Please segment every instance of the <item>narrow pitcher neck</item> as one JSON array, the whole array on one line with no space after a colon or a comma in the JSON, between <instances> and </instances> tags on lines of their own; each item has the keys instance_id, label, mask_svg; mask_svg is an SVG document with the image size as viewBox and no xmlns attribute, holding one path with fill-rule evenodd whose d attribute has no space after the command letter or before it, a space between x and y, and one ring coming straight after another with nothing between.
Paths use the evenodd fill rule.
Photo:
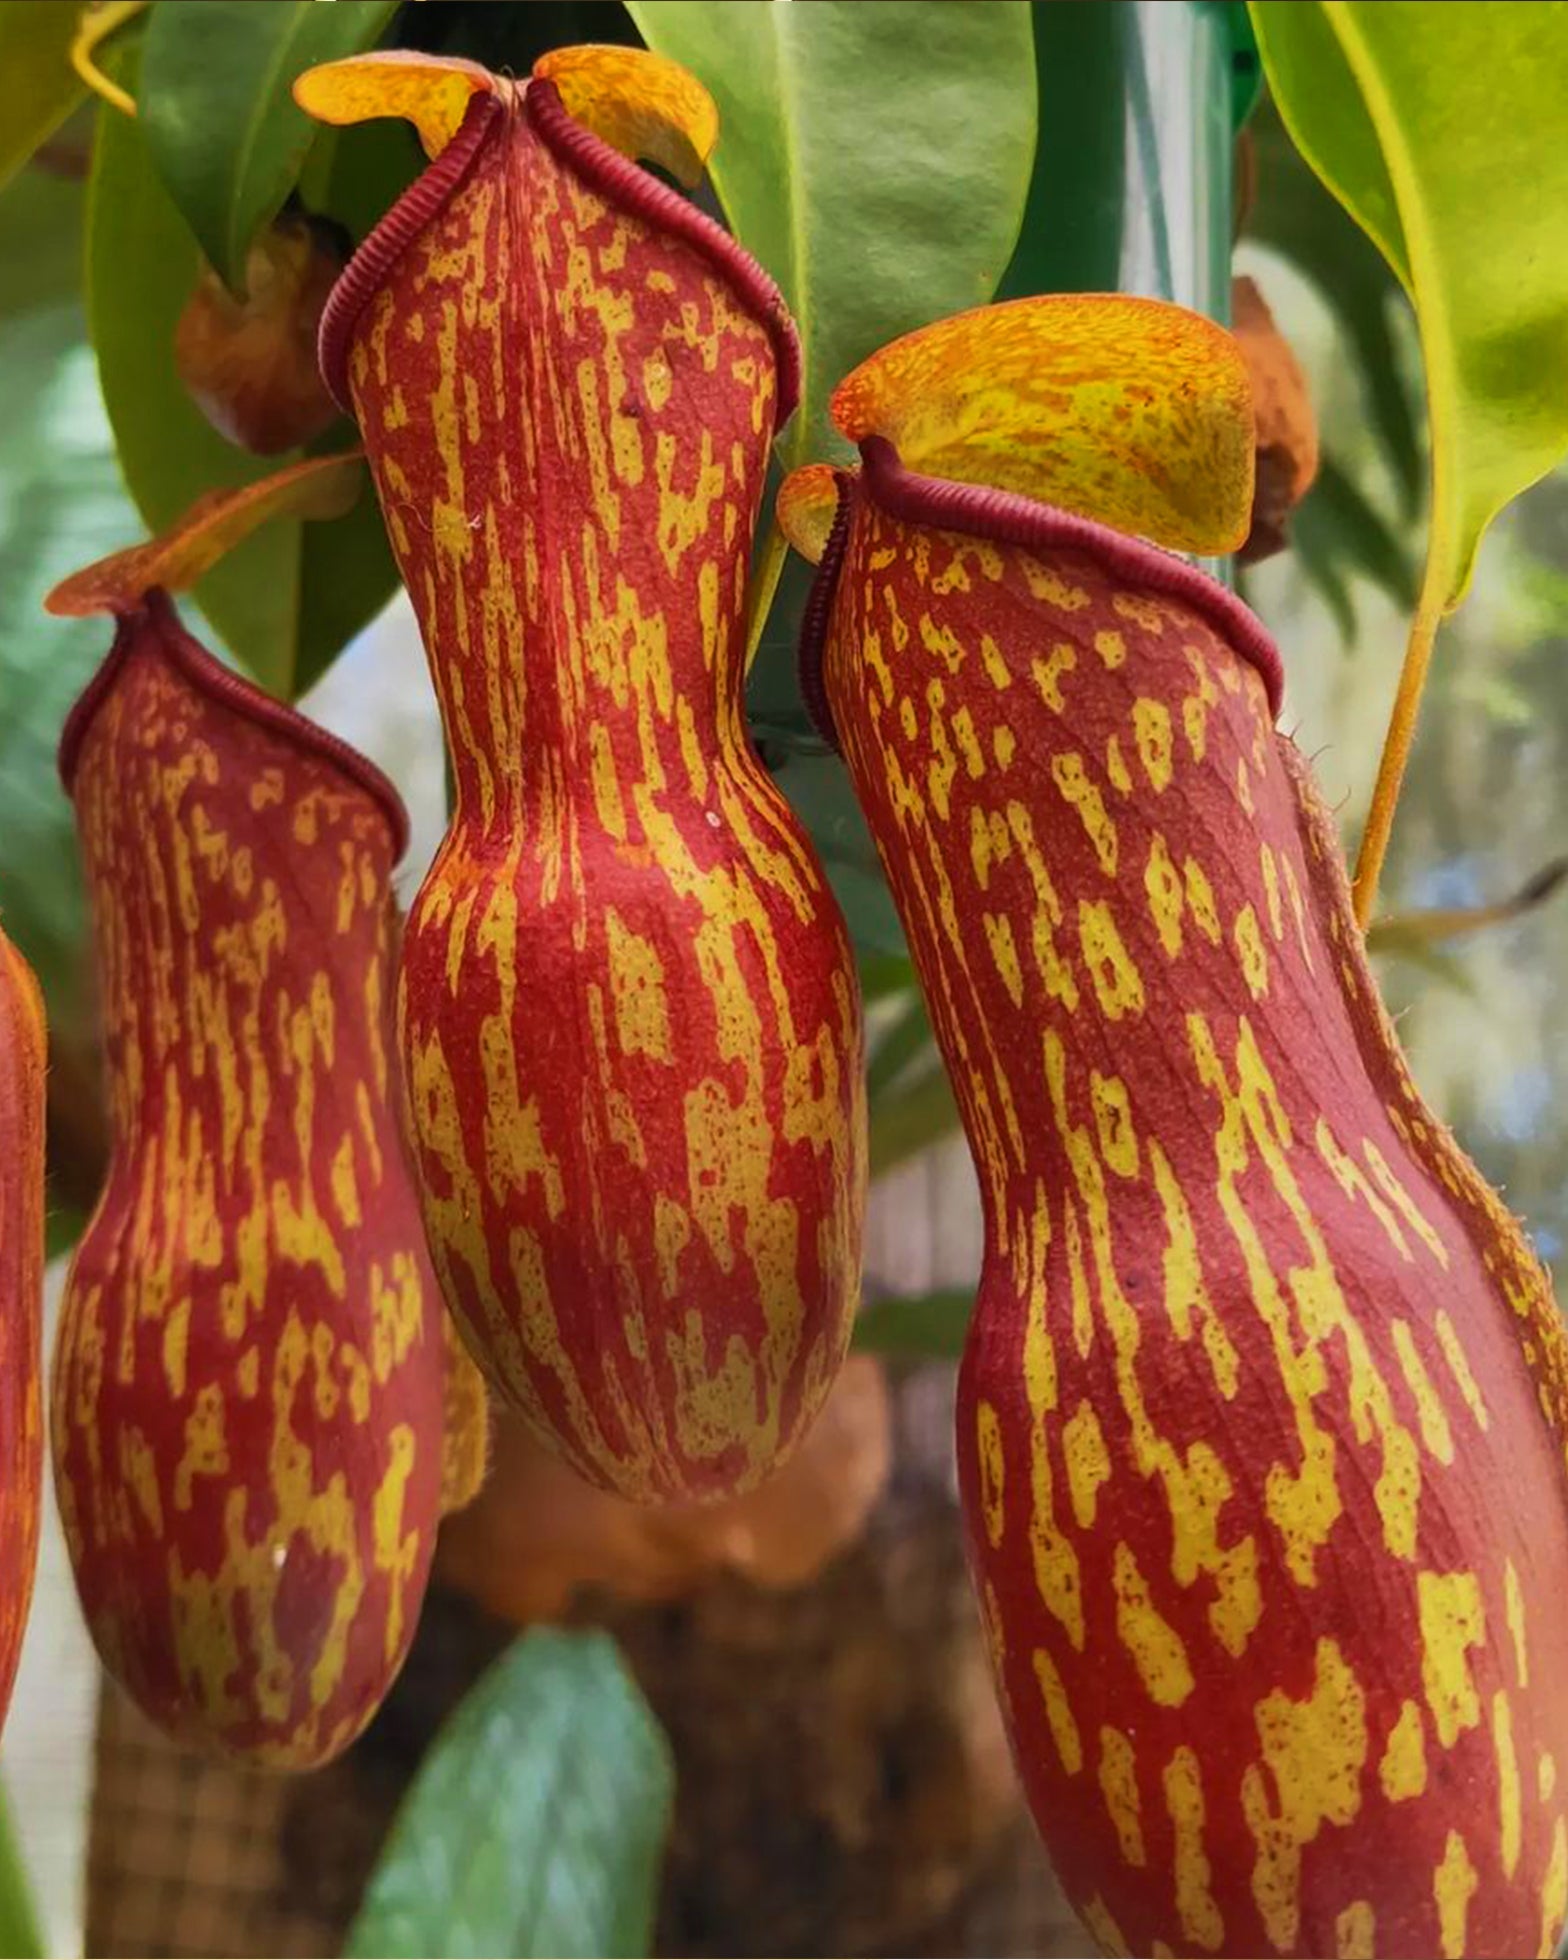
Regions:
<instances>
[{"instance_id":1,"label":"narrow pitcher neck","mask_svg":"<svg viewBox=\"0 0 1568 1960\"><path fill-rule=\"evenodd\" d=\"M550 108L538 85L492 109L458 182L384 265L349 329L344 366L397 556L423 631L445 724L461 812L473 821L507 821L646 752L656 729L678 728L705 752L738 734L747 561L780 394L781 327L732 248L706 238L707 219Z\"/></svg>"}]
</instances>

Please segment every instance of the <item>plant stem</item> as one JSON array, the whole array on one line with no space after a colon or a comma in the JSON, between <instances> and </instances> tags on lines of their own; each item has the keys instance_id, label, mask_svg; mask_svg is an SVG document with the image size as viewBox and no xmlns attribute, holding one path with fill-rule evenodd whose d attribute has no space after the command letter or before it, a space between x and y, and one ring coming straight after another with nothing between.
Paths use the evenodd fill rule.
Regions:
<instances>
[{"instance_id":1,"label":"plant stem","mask_svg":"<svg viewBox=\"0 0 1568 1960\"><path fill-rule=\"evenodd\" d=\"M1394 816L1415 733L1441 608L1424 591L1411 625L1403 667L1384 742L1370 809L1357 857L1352 893L1356 921L1365 930L1370 919L1393 825Z\"/></svg>"}]
</instances>

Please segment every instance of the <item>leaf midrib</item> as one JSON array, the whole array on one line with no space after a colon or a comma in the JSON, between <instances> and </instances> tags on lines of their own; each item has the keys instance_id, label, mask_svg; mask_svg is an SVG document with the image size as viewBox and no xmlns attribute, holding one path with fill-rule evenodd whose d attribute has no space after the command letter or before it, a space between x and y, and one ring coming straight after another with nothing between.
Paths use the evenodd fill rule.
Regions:
<instances>
[{"instance_id":1,"label":"leaf midrib","mask_svg":"<svg viewBox=\"0 0 1568 1960\"><path fill-rule=\"evenodd\" d=\"M263 67L264 86L251 94L251 112L245 123L243 142L236 150L237 165L228 194L229 220L225 228L225 279L233 288L243 290L245 270L243 256L250 241L239 218L243 191L251 175L260 132L267 122L287 59L303 29L308 8L320 0L293 0L290 22L281 38L275 43L274 60Z\"/></svg>"}]
</instances>

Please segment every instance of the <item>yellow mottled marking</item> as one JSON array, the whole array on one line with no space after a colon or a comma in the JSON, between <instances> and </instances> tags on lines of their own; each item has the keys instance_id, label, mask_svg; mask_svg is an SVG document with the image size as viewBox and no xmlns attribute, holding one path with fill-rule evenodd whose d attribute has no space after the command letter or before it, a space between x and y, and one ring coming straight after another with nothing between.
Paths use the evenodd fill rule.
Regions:
<instances>
[{"instance_id":1,"label":"yellow mottled marking","mask_svg":"<svg viewBox=\"0 0 1568 1960\"><path fill-rule=\"evenodd\" d=\"M1393 1342L1401 1371L1415 1403L1423 1442L1430 1453L1442 1463L1449 1464L1454 1461L1454 1447L1446 1413L1436 1389L1420 1358L1410 1326L1401 1318L1393 1322Z\"/></svg>"},{"instance_id":2,"label":"yellow mottled marking","mask_svg":"<svg viewBox=\"0 0 1568 1960\"><path fill-rule=\"evenodd\" d=\"M989 889L992 865L1004 863L1012 852L1012 839L1004 819L994 812L988 817L979 807L971 807L970 844L971 865L977 887L983 892Z\"/></svg>"},{"instance_id":3,"label":"yellow mottled marking","mask_svg":"<svg viewBox=\"0 0 1568 1960\"><path fill-rule=\"evenodd\" d=\"M1229 1547L1220 1544L1217 1519L1232 1490L1226 1471L1209 1445L1196 1442L1183 1457L1159 1430L1146 1405L1137 1365L1142 1318L1118 1281L1111 1238L1110 1206L1103 1169L1089 1131L1071 1122L1067 1113L1066 1052L1059 1035L1048 1029L1042 1039L1043 1060L1054 1123L1088 1220L1092 1253L1103 1308L1114 1346L1117 1389L1128 1418L1134 1465L1141 1475L1160 1475L1173 1528L1171 1571L1179 1586L1189 1586L1200 1572L1213 1576L1216 1595L1209 1608L1210 1623L1230 1653L1241 1652L1261 1610L1256 1569L1256 1545L1249 1535ZM1092 1344L1093 1326L1079 1230L1071 1203L1063 1209L1076 1346L1086 1356ZM1151 1159L1158 1146L1150 1139Z\"/></svg>"},{"instance_id":4,"label":"yellow mottled marking","mask_svg":"<svg viewBox=\"0 0 1568 1960\"><path fill-rule=\"evenodd\" d=\"M654 944L625 924L612 907L604 914L610 982L618 1041L623 1055L640 1054L667 1064L674 1062L663 963Z\"/></svg>"},{"instance_id":5,"label":"yellow mottled marking","mask_svg":"<svg viewBox=\"0 0 1568 1960\"><path fill-rule=\"evenodd\" d=\"M1485 1643L1485 1615L1479 1583L1473 1573L1438 1574L1425 1570L1418 1575L1418 1610L1422 1641L1423 1686L1441 1746L1451 1748L1461 1733L1479 1722L1480 1705L1468 1658L1468 1651Z\"/></svg>"},{"instance_id":6,"label":"yellow mottled marking","mask_svg":"<svg viewBox=\"0 0 1568 1960\"><path fill-rule=\"evenodd\" d=\"M330 1180L334 1204L339 1218L344 1225L352 1229L360 1225L362 1216L355 1170L355 1147L352 1133L345 1133L331 1163Z\"/></svg>"},{"instance_id":7,"label":"yellow mottled marking","mask_svg":"<svg viewBox=\"0 0 1568 1960\"><path fill-rule=\"evenodd\" d=\"M1427 1779L1424 1730L1420 1708L1414 1701L1406 1700L1402 1705L1400 1714L1389 1733L1379 1767L1379 1780L1385 1796L1392 1803L1419 1797L1425 1791Z\"/></svg>"},{"instance_id":8,"label":"yellow mottled marking","mask_svg":"<svg viewBox=\"0 0 1568 1960\"><path fill-rule=\"evenodd\" d=\"M1145 997L1141 975L1126 951L1108 903L1080 900L1078 910L1080 948L1102 1012L1109 1021L1120 1021L1124 1016L1143 1014Z\"/></svg>"},{"instance_id":9,"label":"yellow mottled marking","mask_svg":"<svg viewBox=\"0 0 1568 1960\"><path fill-rule=\"evenodd\" d=\"M1554 1953L1562 1931L1565 1915L1568 1911L1568 1825L1560 1816L1554 1827L1549 1864L1542 1888L1542 1923L1539 1949L1541 1953Z\"/></svg>"},{"instance_id":10,"label":"yellow mottled marking","mask_svg":"<svg viewBox=\"0 0 1568 1960\"><path fill-rule=\"evenodd\" d=\"M1504 1570L1505 1610L1514 1656L1516 1676L1521 1687L1529 1687L1529 1667L1526 1634L1526 1613L1520 1582L1512 1560L1507 1559Z\"/></svg>"},{"instance_id":11,"label":"yellow mottled marking","mask_svg":"<svg viewBox=\"0 0 1568 1960\"><path fill-rule=\"evenodd\" d=\"M1074 1515L1080 1528L1086 1530L1092 1527L1096 1515L1098 1491L1111 1474L1110 1461L1099 1423L1091 1404L1085 1398L1063 1428L1063 1448Z\"/></svg>"},{"instance_id":12,"label":"yellow mottled marking","mask_svg":"<svg viewBox=\"0 0 1568 1960\"><path fill-rule=\"evenodd\" d=\"M1129 795L1133 789L1133 780L1124 758L1118 738L1113 734L1108 738L1106 748L1106 774L1114 789L1121 795Z\"/></svg>"},{"instance_id":13,"label":"yellow mottled marking","mask_svg":"<svg viewBox=\"0 0 1568 1960\"><path fill-rule=\"evenodd\" d=\"M371 1500L375 1567L389 1577L389 1596L384 1634L384 1655L388 1661L394 1659L404 1637L406 1589L413 1576L420 1546L418 1527L403 1531L408 1480L414 1467L416 1452L415 1432L408 1424L397 1424L388 1438L389 1454L387 1468Z\"/></svg>"},{"instance_id":14,"label":"yellow mottled marking","mask_svg":"<svg viewBox=\"0 0 1568 1960\"><path fill-rule=\"evenodd\" d=\"M1336 1960L1375 1960L1375 1915L1372 1905L1367 1900L1356 1900L1336 1916Z\"/></svg>"},{"instance_id":15,"label":"yellow mottled marking","mask_svg":"<svg viewBox=\"0 0 1568 1960\"><path fill-rule=\"evenodd\" d=\"M1314 1583L1316 1547L1325 1540L1343 1506L1334 1473L1335 1437L1318 1424L1312 1404L1328 1380L1322 1346L1332 1334L1343 1342L1348 1368L1348 1400L1358 1441L1380 1440L1382 1463L1374 1488L1387 1551L1401 1560L1413 1557L1422 1476L1416 1437L1398 1421L1389 1387L1375 1363L1364 1329L1348 1308L1322 1231L1291 1168L1292 1130L1248 1019L1239 1018L1236 1035L1237 1087L1231 1089L1206 1017L1189 1013L1188 1030L1200 1080L1220 1097L1222 1108L1216 1143L1221 1171L1220 1204L1245 1255L1256 1303L1274 1335L1276 1356L1295 1411L1303 1465L1295 1474L1278 1462L1270 1471L1265 1493L1269 1514L1286 1540L1291 1566L1301 1583ZM1299 1348L1274 1268L1233 1180L1249 1161L1254 1145L1299 1234L1310 1263L1291 1268L1286 1276L1307 1347Z\"/></svg>"},{"instance_id":16,"label":"yellow mottled marking","mask_svg":"<svg viewBox=\"0 0 1568 1960\"><path fill-rule=\"evenodd\" d=\"M1555 1790L1556 1780L1556 1767L1554 1755L1544 1750L1538 1759L1537 1766L1537 1786L1538 1796L1541 1803L1549 1802Z\"/></svg>"},{"instance_id":17,"label":"yellow mottled marking","mask_svg":"<svg viewBox=\"0 0 1568 1960\"><path fill-rule=\"evenodd\" d=\"M1444 1960L1462 1960L1465 1953L1468 1906L1478 1884L1478 1876L1469 1858L1462 1835L1451 1829L1447 1836L1445 1853L1434 1874L1433 1891L1438 1913L1440 1937Z\"/></svg>"},{"instance_id":18,"label":"yellow mottled marking","mask_svg":"<svg viewBox=\"0 0 1568 1960\"><path fill-rule=\"evenodd\" d=\"M1195 858L1190 855L1184 861L1183 870L1187 904L1197 928L1216 949L1221 943L1222 929L1212 887L1204 870Z\"/></svg>"},{"instance_id":19,"label":"yellow mottled marking","mask_svg":"<svg viewBox=\"0 0 1568 1960\"><path fill-rule=\"evenodd\" d=\"M1151 837L1149 854L1144 873L1144 884L1151 916L1166 954L1174 959L1180 952L1182 945L1182 917L1185 904L1181 877L1176 868L1164 835L1156 830Z\"/></svg>"},{"instance_id":20,"label":"yellow mottled marking","mask_svg":"<svg viewBox=\"0 0 1568 1960\"><path fill-rule=\"evenodd\" d=\"M229 1471L230 1464L225 1425L225 1408L222 1390L210 1382L197 1392L194 1404L185 1421L183 1454L175 1472L173 1491L175 1511L189 1510L192 1501L194 1479L199 1476L223 1476Z\"/></svg>"},{"instance_id":21,"label":"yellow mottled marking","mask_svg":"<svg viewBox=\"0 0 1568 1960\"><path fill-rule=\"evenodd\" d=\"M982 780L986 772L986 763L969 708L959 708L953 715L951 724L954 741L963 760L968 777L973 781Z\"/></svg>"},{"instance_id":22,"label":"yellow mottled marking","mask_svg":"<svg viewBox=\"0 0 1568 1960\"><path fill-rule=\"evenodd\" d=\"M133 1426L128 1426L120 1432L120 1468L126 1484L134 1495L151 1534L156 1538L162 1538L164 1527L156 1461L152 1450L141 1430Z\"/></svg>"},{"instance_id":23,"label":"yellow mottled marking","mask_svg":"<svg viewBox=\"0 0 1568 1960\"><path fill-rule=\"evenodd\" d=\"M1051 1734L1064 1771L1075 1776L1082 1767L1082 1747L1079 1733L1061 1677L1049 1653L1042 1648L1035 1648L1033 1656L1033 1664L1044 1702Z\"/></svg>"},{"instance_id":24,"label":"yellow mottled marking","mask_svg":"<svg viewBox=\"0 0 1568 1960\"><path fill-rule=\"evenodd\" d=\"M1201 694L1184 697L1182 706L1183 729L1194 761L1202 762L1206 752L1208 705Z\"/></svg>"},{"instance_id":25,"label":"yellow mottled marking","mask_svg":"<svg viewBox=\"0 0 1568 1960\"><path fill-rule=\"evenodd\" d=\"M1517 1867L1521 1847L1522 1815L1521 1783L1513 1737L1511 1708L1506 1691L1498 1690L1492 1700L1492 1734L1498 1770L1499 1814L1501 1857L1505 1876L1512 1878Z\"/></svg>"},{"instance_id":26,"label":"yellow mottled marking","mask_svg":"<svg viewBox=\"0 0 1568 1960\"><path fill-rule=\"evenodd\" d=\"M1412 1262L1413 1255L1406 1235L1398 1219L1358 1165L1343 1149L1325 1115L1319 1114L1314 1129L1314 1141L1318 1152L1345 1195L1365 1205L1380 1227L1394 1250L1405 1263Z\"/></svg>"},{"instance_id":27,"label":"yellow mottled marking","mask_svg":"<svg viewBox=\"0 0 1568 1960\"><path fill-rule=\"evenodd\" d=\"M1194 1749L1183 1745L1176 1750L1163 1775L1165 1798L1173 1829L1175 1898L1184 1939L1211 1952L1218 1949L1224 1941L1224 1921L1210 1888L1211 1868L1204 1847L1205 1810L1199 1761Z\"/></svg>"},{"instance_id":28,"label":"yellow mottled marking","mask_svg":"<svg viewBox=\"0 0 1568 1960\"><path fill-rule=\"evenodd\" d=\"M1108 1814L1116 1832L1124 1861L1140 1868L1147 1861L1142 1832L1136 1756L1132 1741L1126 1734L1107 1725L1101 1727L1098 1778Z\"/></svg>"},{"instance_id":29,"label":"yellow mottled marking","mask_svg":"<svg viewBox=\"0 0 1568 1960\"><path fill-rule=\"evenodd\" d=\"M1268 991L1269 980L1267 956L1257 915L1249 903L1240 909L1233 924L1232 938L1243 978L1254 1000L1261 999Z\"/></svg>"},{"instance_id":30,"label":"yellow mottled marking","mask_svg":"<svg viewBox=\"0 0 1568 1960\"><path fill-rule=\"evenodd\" d=\"M1005 655L992 635L988 633L981 633L979 643L980 658L987 677L995 690L1004 691L1012 685L1013 676Z\"/></svg>"},{"instance_id":31,"label":"yellow mottled marking","mask_svg":"<svg viewBox=\"0 0 1568 1960\"><path fill-rule=\"evenodd\" d=\"M1285 926L1277 865L1273 850L1267 842L1260 844L1260 864L1264 888L1267 916L1271 934L1276 941L1283 939Z\"/></svg>"},{"instance_id":32,"label":"yellow mottled marking","mask_svg":"<svg viewBox=\"0 0 1568 1960\"><path fill-rule=\"evenodd\" d=\"M1299 1934L1301 1853L1325 1824L1350 1825L1360 1810L1360 1781L1368 1751L1364 1690L1334 1641L1325 1638L1317 1643L1314 1686L1301 1703L1277 1690L1260 1700L1254 1711L1262 1761L1248 1765L1242 1780L1242 1809L1257 1846L1251 1889L1268 1937L1281 1951L1295 1945Z\"/></svg>"},{"instance_id":33,"label":"yellow mottled marking","mask_svg":"<svg viewBox=\"0 0 1568 1960\"><path fill-rule=\"evenodd\" d=\"M1026 1297L1023 1367L1025 1389L1033 1419L1030 1430L1030 1500L1029 1531L1035 1583L1043 1603L1064 1627L1075 1649L1081 1651L1086 1637L1080 1566L1077 1553L1057 1519L1049 1440L1051 1426L1045 1420L1057 1408L1058 1386L1055 1353L1047 1318L1045 1272L1051 1229L1043 1190L1037 1186L1035 1206L1028 1222L1023 1289Z\"/></svg>"},{"instance_id":34,"label":"yellow mottled marking","mask_svg":"<svg viewBox=\"0 0 1568 1960\"><path fill-rule=\"evenodd\" d=\"M1132 1657L1146 1691L1161 1706L1179 1707L1194 1688L1194 1678L1181 1638L1156 1609L1131 1546L1119 1542L1114 1553L1114 1586L1117 1597L1117 1633Z\"/></svg>"},{"instance_id":35,"label":"yellow mottled marking","mask_svg":"<svg viewBox=\"0 0 1568 1960\"><path fill-rule=\"evenodd\" d=\"M1072 965L1057 946L1055 935L1064 922L1064 910L1045 866L1044 857L1035 839L1031 814L1022 802L1009 802L1006 812L1007 825L1030 879L1036 903L1032 925L1032 949L1037 969L1050 997L1059 1000L1069 1013L1076 1012L1079 1002L1079 990Z\"/></svg>"},{"instance_id":36,"label":"yellow mottled marking","mask_svg":"<svg viewBox=\"0 0 1568 1960\"><path fill-rule=\"evenodd\" d=\"M162 1335L162 1359L170 1393L176 1402L183 1400L186 1393L191 1300L188 1293L169 1308Z\"/></svg>"},{"instance_id":37,"label":"yellow mottled marking","mask_svg":"<svg viewBox=\"0 0 1568 1960\"><path fill-rule=\"evenodd\" d=\"M1066 710L1060 684L1062 676L1074 670L1077 663L1076 649L1070 642L1056 644L1044 659L1037 658L1032 662L1031 671L1042 699L1052 712L1060 714Z\"/></svg>"},{"instance_id":38,"label":"yellow mottled marking","mask_svg":"<svg viewBox=\"0 0 1568 1960\"><path fill-rule=\"evenodd\" d=\"M1101 870L1107 878L1115 878L1118 862L1118 830L1114 819L1110 816L1098 787L1089 776L1082 755L1077 753L1058 753L1053 757L1051 766L1053 779L1062 797L1075 812L1095 853Z\"/></svg>"},{"instance_id":39,"label":"yellow mottled marking","mask_svg":"<svg viewBox=\"0 0 1568 1960\"><path fill-rule=\"evenodd\" d=\"M1170 713L1165 704L1157 699L1140 697L1133 704L1132 715L1134 738L1140 761L1150 785L1157 792L1163 792L1171 782L1173 739Z\"/></svg>"},{"instance_id":40,"label":"yellow mottled marking","mask_svg":"<svg viewBox=\"0 0 1568 1960\"><path fill-rule=\"evenodd\" d=\"M1004 915L986 913L983 917L983 926L994 965L1015 1007L1021 1007L1023 1002L1023 974L1010 920Z\"/></svg>"},{"instance_id":41,"label":"yellow mottled marking","mask_svg":"<svg viewBox=\"0 0 1568 1960\"><path fill-rule=\"evenodd\" d=\"M1446 1362L1464 1401L1478 1427L1484 1432L1489 1426L1489 1414L1454 1326L1445 1309L1439 1308L1434 1319L1435 1330Z\"/></svg>"},{"instance_id":42,"label":"yellow mottled marking","mask_svg":"<svg viewBox=\"0 0 1568 1960\"><path fill-rule=\"evenodd\" d=\"M1119 1177L1129 1179L1136 1177L1139 1169L1139 1145L1132 1123L1128 1090L1120 1077L1104 1077L1096 1070L1090 1070L1090 1099L1101 1153L1108 1167Z\"/></svg>"},{"instance_id":43,"label":"yellow mottled marking","mask_svg":"<svg viewBox=\"0 0 1568 1960\"><path fill-rule=\"evenodd\" d=\"M1125 1956L1128 1952L1127 1944L1108 1908L1097 1893L1078 1910L1082 1922L1103 1953L1115 1956Z\"/></svg>"},{"instance_id":44,"label":"yellow mottled marking","mask_svg":"<svg viewBox=\"0 0 1568 1960\"><path fill-rule=\"evenodd\" d=\"M1164 1307L1179 1340L1191 1339L1194 1310L1202 1321L1202 1340L1215 1383L1226 1400L1233 1399L1238 1389L1239 1357L1219 1315L1215 1312L1203 1275L1195 1225L1183 1191L1157 1139L1149 1139L1149 1157L1164 1214L1167 1236L1163 1265Z\"/></svg>"},{"instance_id":45,"label":"yellow mottled marking","mask_svg":"<svg viewBox=\"0 0 1568 1960\"><path fill-rule=\"evenodd\" d=\"M1374 1180L1405 1221L1411 1231L1442 1269L1448 1270L1450 1260L1447 1247L1375 1144L1369 1138L1363 1142L1363 1152Z\"/></svg>"},{"instance_id":46,"label":"yellow mottled marking","mask_svg":"<svg viewBox=\"0 0 1568 1960\"><path fill-rule=\"evenodd\" d=\"M979 1467L982 1513L988 1540L993 1550L1000 1545L1005 1521L1004 1491L1005 1465L1000 1424L996 1411L989 1402L981 1400L976 1407L977 1459Z\"/></svg>"}]
</instances>

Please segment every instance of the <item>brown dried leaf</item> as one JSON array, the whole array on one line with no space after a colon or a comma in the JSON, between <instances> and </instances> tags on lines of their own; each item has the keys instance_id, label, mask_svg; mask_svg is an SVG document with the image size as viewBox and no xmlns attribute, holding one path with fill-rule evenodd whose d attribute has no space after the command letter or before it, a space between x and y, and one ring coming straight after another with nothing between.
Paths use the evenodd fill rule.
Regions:
<instances>
[{"instance_id":1,"label":"brown dried leaf","mask_svg":"<svg viewBox=\"0 0 1568 1960\"><path fill-rule=\"evenodd\" d=\"M336 421L338 411L320 377L315 346L324 301L343 266L345 254L331 227L300 216L284 215L255 241L248 258L245 297L237 298L210 267L204 265L180 319L175 338L175 362L184 387L209 423L231 443L257 454L272 455L314 440Z\"/></svg>"},{"instance_id":2,"label":"brown dried leaf","mask_svg":"<svg viewBox=\"0 0 1568 1960\"><path fill-rule=\"evenodd\" d=\"M1318 471L1318 427L1305 377L1287 340L1280 332L1253 279L1239 275L1232 284L1232 328L1243 350L1253 394L1257 451L1251 533L1239 554L1243 563L1255 563L1285 548L1287 517L1309 489Z\"/></svg>"}]
</instances>

